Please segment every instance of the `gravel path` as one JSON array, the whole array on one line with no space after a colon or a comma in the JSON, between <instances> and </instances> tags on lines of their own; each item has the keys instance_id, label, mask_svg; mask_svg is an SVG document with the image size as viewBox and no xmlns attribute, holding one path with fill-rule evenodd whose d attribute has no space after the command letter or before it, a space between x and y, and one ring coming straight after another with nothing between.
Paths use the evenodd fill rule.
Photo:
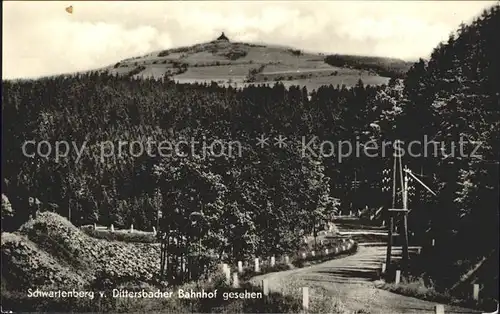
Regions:
<instances>
[{"instance_id":1,"label":"gravel path","mask_svg":"<svg viewBox=\"0 0 500 314\"><path fill-rule=\"evenodd\" d=\"M310 290L310 304L313 312L315 300L328 300L327 304L334 304L334 310L343 313L370 313L377 314L406 313L435 313L435 303L397 294L384 290L376 288L373 281L378 279L380 266L385 259L386 247L381 243L366 243L366 245L360 244L356 254L342 258L303 268L267 274L255 277L251 279L252 284L260 285L263 279L267 279L270 291L279 292L286 294L300 295L300 288L307 286ZM445 313L481 313L475 310L445 305ZM401 247L393 248L394 260L401 257ZM316 311L325 311L316 307Z\"/></svg>"}]
</instances>

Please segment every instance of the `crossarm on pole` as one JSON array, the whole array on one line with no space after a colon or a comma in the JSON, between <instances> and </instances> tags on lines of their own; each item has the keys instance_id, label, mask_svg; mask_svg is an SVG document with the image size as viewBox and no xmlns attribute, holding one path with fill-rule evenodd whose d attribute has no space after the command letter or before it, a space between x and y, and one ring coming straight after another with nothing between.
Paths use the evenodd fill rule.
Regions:
<instances>
[{"instance_id":1,"label":"crossarm on pole","mask_svg":"<svg viewBox=\"0 0 500 314\"><path fill-rule=\"evenodd\" d=\"M433 191L418 178L408 169L404 169L404 171L411 175L413 179L414 179L418 182L432 194L435 196L437 196L435 192Z\"/></svg>"}]
</instances>

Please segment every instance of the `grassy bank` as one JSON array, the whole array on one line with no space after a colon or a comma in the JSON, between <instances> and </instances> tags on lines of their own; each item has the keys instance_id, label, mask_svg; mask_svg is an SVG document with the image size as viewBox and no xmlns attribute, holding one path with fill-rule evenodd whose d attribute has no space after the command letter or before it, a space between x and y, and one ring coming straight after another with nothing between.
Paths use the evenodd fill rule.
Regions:
<instances>
[{"instance_id":1,"label":"grassy bank","mask_svg":"<svg viewBox=\"0 0 500 314\"><path fill-rule=\"evenodd\" d=\"M222 273L218 273L211 281L199 281L182 285L178 287L162 287L146 285L139 286L132 284L119 284L110 282L111 278L97 278L95 284L84 288L96 292L93 299L87 298L29 298L26 291L9 291L2 287L2 305L4 310L13 310L17 312L39 312L43 311L58 312L114 312L118 313L141 312L151 313L155 312L176 313L302 313L301 295L299 291L289 295L271 292L268 296L263 296L261 288L244 283L238 288L232 288L225 284ZM323 302L321 295L324 291L316 290L310 309L313 312L348 313L340 302ZM131 291L148 291L153 292L159 290L163 292L172 292L171 297L163 298L135 298L113 297L113 288ZM185 298L185 293L190 291L199 292L205 291L207 295L201 298ZM106 293L106 297L101 297L96 291L102 291ZM97 284L101 290L95 290Z\"/></svg>"},{"instance_id":2,"label":"grassy bank","mask_svg":"<svg viewBox=\"0 0 500 314\"><path fill-rule=\"evenodd\" d=\"M479 294L479 300L474 300L472 294L473 288L473 284L465 284L455 290L451 290L446 286L440 285L428 275L417 271L414 266L410 275L401 277L401 282L395 285L395 273L397 269L401 269L401 261L397 261L387 269L386 275L382 279L375 282L376 287L382 289L395 293L437 303L453 305L470 308L477 309L488 312L494 312L497 306L498 300L484 294L487 291L481 290ZM413 259L413 264L420 257L416 255Z\"/></svg>"}]
</instances>

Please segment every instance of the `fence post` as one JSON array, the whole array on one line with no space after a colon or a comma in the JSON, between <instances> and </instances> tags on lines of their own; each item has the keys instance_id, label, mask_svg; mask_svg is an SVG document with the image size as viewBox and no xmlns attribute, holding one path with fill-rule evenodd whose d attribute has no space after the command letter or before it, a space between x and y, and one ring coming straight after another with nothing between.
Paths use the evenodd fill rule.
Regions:
<instances>
[{"instance_id":1,"label":"fence post","mask_svg":"<svg viewBox=\"0 0 500 314\"><path fill-rule=\"evenodd\" d=\"M271 267L274 267L275 265L275 256L272 256L270 261Z\"/></svg>"},{"instance_id":2,"label":"fence post","mask_svg":"<svg viewBox=\"0 0 500 314\"><path fill-rule=\"evenodd\" d=\"M444 314L444 305L440 304L436 304L438 305L435 305L435 314Z\"/></svg>"},{"instance_id":3,"label":"fence post","mask_svg":"<svg viewBox=\"0 0 500 314\"><path fill-rule=\"evenodd\" d=\"M255 267L254 269L256 273L260 272L259 262L259 258L257 258L259 257L255 258Z\"/></svg>"},{"instance_id":4,"label":"fence post","mask_svg":"<svg viewBox=\"0 0 500 314\"><path fill-rule=\"evenodd\" d=\"M225 269L224 271L226 275L226 282L229 286L231 283L231 270L227 264L223 264L225 265Z\"/></svg>"},{"instance_id":5,"label":"fence post","mask_svg":"<svg viewBox=\"0 0 500 314\"><path fill-rule=\"evenodd\" d=\"M400 282L401 271L400 270L396 270L396 274L395 283L396 285L400 283Z\"/></svg>"},{"instance_id":6,"label":"fence post","mask_svg":"<svg viewBox=\"0 0 500 314\"><path fill-rule=\"evenodd\" d=\"M268 281L267 279L263 279L262 282L263 295L266 296L269 294L269 290Z\"/></svg>"},{"instance_id":7,"label":"fence post","mask_svg":"<svg viewBox=\"0 0 500 314\"><path fill-rule=\"evenodd\" d=\"M473 299L476 301L480 300L479 299L479 291L480 289L479 284L473 284Z\"/></svg>"},{"instance_id":8,"label":"fence post","mask_svg":"<svg viewBox=\"0 0 500 314\"><path fill-rule=\"evenodd\" d=\"M233 274L233 288L239 288L239 283L238 274L239 273L235 272Z\"/></svg>"},{"instance_id":9,"label":"fence post","mask_svg":"<svg viewBox=\"0 0 500 314\"><path fill-rule=\"evenodd\" d=\"M241 273L243 272L243 265L242 261L238 261L238 272Z\"/></svg>"},{"instance_id":10,"label":"fence post","mask_svg":"<svg viewBox=\"0 0 500 314\"><path fill-rule=\"evenodd\" d=\"M304 311L308 311L309 307L309 288L307 287L302 287L302 289L303 303L302 301L303 309Z\"/></svg>"}]
</instances>

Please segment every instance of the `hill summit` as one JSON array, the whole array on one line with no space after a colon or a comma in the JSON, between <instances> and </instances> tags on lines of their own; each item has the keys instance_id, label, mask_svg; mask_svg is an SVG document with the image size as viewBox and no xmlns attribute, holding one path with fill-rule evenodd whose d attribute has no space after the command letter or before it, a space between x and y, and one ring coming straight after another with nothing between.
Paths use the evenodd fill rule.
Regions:
<instances>
[{"instance_id":1,"label":"hill summit","mask_svg":"<svg viewBox=\"0 0 500 314\"><path fill-rule=\"evenodd\" d=\"M222 34L216 39L218 40L225 41L229 41L229 39L224 33L223 31Z\"/></svg>"},{"instance_id":2,"label":"hill summit","mask_svg":"<svg viewBox=\"0 0 500 314\"><path fill-rule=\"evenodd\" d=\"M114 75L122 75L137 78L145 78L149 77L158 78L168 77L179 83L210 83L215 82L222 85L236 87L242 87L254 84L268 84L272 85L276 82L281 82L287 87L294 85L304 87L311 91L325 85L335 85L355 86L361 78L364 84L375 85L386 84L394 74L399 75L407 71L411 63L396 59L338 55L330 56L319 53L306 52L302 50L283 46L265 44L247 43L230 41L223 31L220 36L215 40L190 46L169 49L150 53L146 55L123 60L102 70Z\"/></svg>"}]
</instances>

